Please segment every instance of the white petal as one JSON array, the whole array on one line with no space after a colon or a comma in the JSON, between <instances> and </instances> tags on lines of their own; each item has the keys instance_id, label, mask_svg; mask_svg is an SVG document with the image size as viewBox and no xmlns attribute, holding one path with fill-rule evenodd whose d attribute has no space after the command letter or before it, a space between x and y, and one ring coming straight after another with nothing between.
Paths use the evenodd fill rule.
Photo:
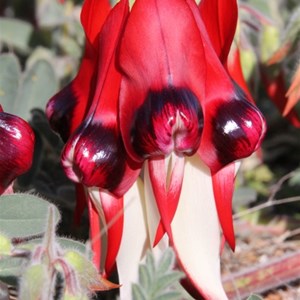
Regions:
<instances>
[{"instance_id":1,"label":"white petal","mask_svg":"<svg viewBox=\"0 0 300 300\"><path fill-rule=\"evenodd\" d=\"M146 213L147 223L149 234L150 245L153 246L157 230L160 220L160 215L156 203L149 175L148 161L146 161L144 171L144 183L145 199ZM156 259L159 259L167 247L169 247L169 241L167 235L165 235L152 251Z\"/></svg>"},{"instance_id":2,"label":"white petal","mask_svg":"<svg viewBox=\"0 0 300 300\"><path fill-rule=\"evenodd\" d=\"M179 262L192 281L194 286L201 292L206 299L219 300L227 298L222 286L220 271L220 231L218 218L213 194L211 178L209 169L200 161L197 155L190 158L186 158L186 162L183 185L179 203L172 225L173 238L174 246Z\"/></svg>"},{"instance_id":3,"label":"white petal","mask_svg":"<svg viewBox=\"0 0 300 300\"><path fill-rule=\"evenodd\" d=\"M119 281L122 286L120 289L120 299L125 300L131 299L131 284L137 282L138 282L138 266L146 251L149 247L148 232L146 227L144 211L144 205L143 184L139 178L136 183L131 188L124 196L124 224L122 240L117 258L117 265L119 277Z\"/></svg>"}]
</instances>

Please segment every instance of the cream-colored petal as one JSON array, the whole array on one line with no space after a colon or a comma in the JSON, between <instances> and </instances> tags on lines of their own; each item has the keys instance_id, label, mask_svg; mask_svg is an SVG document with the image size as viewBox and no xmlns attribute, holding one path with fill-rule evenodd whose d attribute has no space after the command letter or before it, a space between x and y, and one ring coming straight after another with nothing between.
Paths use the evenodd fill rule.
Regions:
<instances>
[{"instance_id":1,"label":"cream-colored petal","mask_svg":"<svg viewBox=\"0 0 300 300\"><path fill-rule=\"evenodd\" d=\"M171 226L173 234L173 241L178 261L195 287L208 299L217 300L228 299L222 287L220 271L220 231L218 218L214 199L210 171L196 155L186 159L184 178L179 204Z\"/></svg>"},{"instance_id":2,"label":"cream-colored petal","mask_svg":"<svg viewBox=\"0 0 300 300\"><path fill-rule=\"evenodd\" d=\"M138 266L149 246L148 234L144 212L144 206L143 183L139 178L136 183L131 188L124 196L124 223L123 234L119 251L117 258L117 265L119 277L119 283L122 285L120 289L120 299L124 300L131 299L131 287L132 283L138 282Z\"/></svg>"}]
</instances>

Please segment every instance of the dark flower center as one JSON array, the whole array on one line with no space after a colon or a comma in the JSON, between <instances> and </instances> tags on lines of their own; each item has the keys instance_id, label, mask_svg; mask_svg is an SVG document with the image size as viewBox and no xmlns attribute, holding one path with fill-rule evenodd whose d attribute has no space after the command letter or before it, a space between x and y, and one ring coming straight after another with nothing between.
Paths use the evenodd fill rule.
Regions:
<instances>
[{"instance_id":1,"label":"dark flower center","mask_svg":"<svg viewBox=\"0 0 300 300\"><path fill-rule=\"evenodd\" d=\"M202 109L197 98L190 90L183 88L175 88L171 87L158 91L149 91L149 92L142 106L137 110L131 131L131 141L134 149L140 157L145 158L156 156L167 155L173 151L179 155L193 155L197 150L200 143L203 126L203 114Z\"/></svg>"}]
</instances>

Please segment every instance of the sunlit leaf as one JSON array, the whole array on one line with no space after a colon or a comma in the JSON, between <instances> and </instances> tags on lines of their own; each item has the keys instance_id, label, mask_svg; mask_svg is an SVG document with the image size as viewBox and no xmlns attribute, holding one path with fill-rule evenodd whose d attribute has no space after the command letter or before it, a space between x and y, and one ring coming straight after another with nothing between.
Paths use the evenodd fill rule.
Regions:
<instances>
[{"instance_id":1,"label":"sunlit leaf","mask_svg":"<svg viewBox=\"0 0 300 300\"><path fill-rule=\"evenodd\" d=\"M262 33L260 45L260 53L261 61L266 63L269 59L275 52L278 48L280 44L280 33L277 27L270 25L265 25L262 30Z\"/></svg>"},{"instance_id":2,"label":"sunlit leaf","mask_svg":"<svg viewBox=\"0 0 300 300\"><path fill-rule=\"evenodd\" d=\"M10 239L5 235L4 236L1 232L0 234L0 260L2 255L9 255L11 254L12 246Z\"/></svg>"}]
</instances>

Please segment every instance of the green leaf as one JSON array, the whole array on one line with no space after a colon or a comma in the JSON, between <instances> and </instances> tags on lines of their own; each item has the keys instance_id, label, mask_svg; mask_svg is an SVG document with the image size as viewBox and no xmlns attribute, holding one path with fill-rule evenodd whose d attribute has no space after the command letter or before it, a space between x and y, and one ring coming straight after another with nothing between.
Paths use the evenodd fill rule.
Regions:
<instances>
[{"instance_id":1,"label":"green leaf","mask_svg":"<svg viewBox=\"0 0 300 300\"><path fill-rule=\"evenodd\" d=\"M58 43L61 48L66 54L74 57L78 59L81 57L82 53L82 49L74 39L66 35L62 36L60 36L58 40Z\"/></svg>"},{"instance_id":2,"label":"green leaf","mask_svg":"<svg viewBox=\"0 0 300 300\"><path fill-rule=\"evenodd\" d=\"M6 256L0 259L0 279L6 282L5 278L21 276L28 261L27 259L23 258Z\"/></svg>"},{"instance_id":3,"label":"green leaf","mask_svg":"<svg viewBox=\"0 0 300 300\"><path fill-rule=\"evenodd\" d=\"M264 15L266 17L271 17L271 14L269 5L268 1L254 0L248 0L247 3L248 4Z\"/></svg>"},{"instance_id":4,"label":"green leaf","mask_svg":"<svg viewBox=\"0 0 300 300\"><path fill-rule=\"evenodd\" d=\"M260 44L260 53L262 62L266 62L275 52L278 48L280 45L280 33L277 27L270 25L265 25L262 30L262 34Z\"/></svg>"},{"instance_id":5,"label":"green leaf","mask_svg":"<svg viewBox=\"0 0 300 300\"><path fill-rule=\"evenodd\" d=\"M148 289L151 285L151 275L148 268L144 265L140 265L139 268L139 281L141 285L142 286L146 289Z\"/></svg>"},{"instance_id":6,"label":"green leaf","mask_svg":"<svg viewBox=\"0 0 300 300\"><path fill-rule=\"evenodd\" d=\"M85 255L90 259L92 258L92 253L90 253L86 247L86 245L82 243L75 240L69 239L68 238L56 237L56 241L63 250L73 250ZM25 249L29 251L33 251L33 250L37 245L41 245L43 243L43 239L41 238L37 238L33 239L28 242L22 244L22 249Z\"/></svg>"},{"instance_id":7,"label":"green leaf","mask_svg":"<svg viewBox=\"0 0 300 300\"><path fill-rule=\"evenodd\" d=\"M46 294L49 290L49 285L51 282L46 265L37 264L35 265L30 265L23 274L20 282L19 295L19 299L45 299L45 295L49 300L51 298Z\"/></svg>"},{"instance_id":8,"label":"green leaf","mask_svg":"<svg viewBox=\"0 0 300 300\"><path fill-rule=\"evenodd\" d=\"M263 300L263 298L258 295L253 294L251 295L246 299L249 300Z\"/></svg>"},{"instance_id":9,"label":"green leaf","mask_svg":"<svg viewBox=\"0 0 300 300\"><path fill-rule=\"evenodd\" d=\"M282 35L282 44L293 43L297 40L299 40L300 24L300 5L298 5L293 11L291 15L289 16L288 23Z\"/></svg>"},{"instance_id":10,"label":"green leaf","mask_svg":"<svg viewBox=\"0 0 300 300\"><path fill-rule=\"evenodd\" d=\"M135 284L133 284L132 287L132 292L133 300L147 300L150 298L146 297L146 296L143 290L139 285Z\"/></svg>"},{"instance_id":11,"label":"green leaf","mask_svg":"<svg viewBox=\"0 0 300 300\"><path fill-rule=\"evenodd\" d=\"M300 169L296 169L298 170L295 170L295 174L289 181L289 183L291 186L300 185Z\"/></svg>"},{"instance_id":12,"label":"green leaf","mask_svg":"<svg viewBox=\"0 0 300 300\"><path fill-rule=\"evenodd\" d=\"M12 246L10 239L7 236L0 233L0 258L1 260L1 256L5 255L9 255L11 254Z\"/></svg>"},{"instance_id":13,"label":"green leaf","mask_svg":"<svg viewBox=\"0 0 300 300\"><path fill-rule=\"evenodd\" d=\"M20 93L20 98L18 104L18 108L17 115L21 117L27 121L30 117L30 110L34 108L39 108L43 110L45 109L46 104L51 96L58 90L58 82L55 73L51 64L45 60L37 61L25 72L22 87Z\"/></svg>"},{"instance_id":14,"label":"green leaf","mask_svg":"<svg viewBox=\"0 0 300 300\"><path fill-rule=\"evenodd\" d=\"M53 61L55 57L53 53L50 49L41 46L37 46L31 53L26 62L26 67L27 69L31 68L34 64L41 60L44 60L49 62Z\"/></svg>"},{"instance_id":15,"label":"green leaf","mask_svg":"<svg viewBox=\"0 0 300 300\"><path fill-rule=\"evenodd\" d=\"M89 300L90 298L86 295L81 295L83 294L77 295L69 294L68 291L66 291L63 297L63 300Z\"/></svg>"},{"instance_id":16,"label":"green leaf","mask_svg":"<svg viewBox=\"0 0 300 300\"><path fill-rule=\"evenodd\" d=\"M37 20L40 27L52 27L61 25L66 21L66 17L64 12L64 8L58 1L46 0L39 0L37 4Z\"/></svg>"},{"instance_id":17,"label":"green leaf","mask_svg":"<svg viewBox=\"0 0 300 300\"><path fill-rule=\"evenodd\" d=\"M175 258L172 250L170 248L165 251L160 259L158 264L157 273L162 274L163 274L170 270L174 264L175 260Z\"/></svg>"},{"instance_id":18,"label":"green leaf","mask_svg":"<svg viewBox=\"0 0 300 300\"><path fill-rule=\"evenodd\" d=\"M11 238L18 237L24 237L37 235L45 232L46 222L49 208L51 204L44 200L33 195L27 194L14 194L10 195L5 195L0 197L0 227L2 232ZM60 215L56 207L55 209L55 218L57 224L61 216Z\"/></svg>"},{"instance_id":19,"label":"green leaf","mask_svg":"<svg viewBox=\"0 0 300 300\"><path fill-rule=\"evenodd\" d=\"M86 289L93 285L94 281L95 283L98 277L98 273L97 270L92 262L87 257L80 253L73 250L69 250L64 253L64 260L72 266L76 272L78 276L80 283L81 287L83 287Z\"/></svg>"},{"instance_id":20,"label":"green leaf","mask_svg":"<svg viewBox=\"0 0 300 300\"><path fill-rule=\"evenodd\" d=\"M30 49L29 45L30 39L34 29L30 23L24 21L8 18L4 18L0 17L0 41L6 44L10 47L15 48L21 52L28 53Z\"/></svg>"},{"instance_id":21,"label":"green leaf","mask_svg":"<svg viewBox=\"0 0 300 300\"><path fill-rule=\"evenodd\" d=\"M14 104L17 97L20 80L21 72L21 68L19 62L17 58L14 54L2 54L0 57L0 102L5 112L14 113Z\"/></svg>"},{"instance_id":22,"label":"green leaf","mask_svg":"<svg viewBox=\"0 0 300 300\"><path fill-rule=\"evenodd\" d=\"M168 295L169 292L173 292L168 299L177 299L179 295L183 295L179 287L179 280L185 275L181 272L173 270L175 261L175 256L172 249L168 247L162 255L158 262L155 262L153 253L148 252L146 257L145 264L141 264L139 267L139 284L132 285L133 298L136 299L165 299L160 297L163 295ZM176 298L174 298L176 294Z\"/></svg>"},{"instance_id":23,"label":"green leaf","mask_svg":"<svg viewBox=\"0 0 300 300\"><path fill-rule=\"evenodd\" d=\"M73 250L80 252L82 254L87 254L88 250L85 244L75 240L67 238L63 238L59 237L61 238L57 238L57 241L62 248L62 249L66 249Z\"/></svg>"},{"instance_id":24,"label":"green leaf","mask_svg":"<svg viewBox=\"0 0 300 300\"><path fill-rule=\"evenodd\" d=\"M184 277L183 273L182 273L178 271L172 271L172 272L168 274L164 274L164 275L157 278L156 282L153 286L153 290L155 291L155 295L157 295L161 293L166 289L174 284Z\"/></svg>"},{"instance_id":25,"label":"green leaf","mask_svg":"<svg viewBox=\"0 0 300 300\"><path fill-rule=\"evenodd\" d=\"M153 300L178 300L183 299L181 293L177 291L170 291L166 292L154 298ZM185 297L184 299L186 300Z\"/></svg>"},{"instance_id":26,"label":"green leaf","mask_svg":"<svg viewBox=\"0 0 300 300\"><path fill-rule=\"evenodd\" d=\"M257 65L257 57L255 53L254 49L250 48L246 49L241 48L240 50L241 60L242 70L246 81L250 80L251 76Z\"/></svg>"},{"instance_id":27,"label":"green leaf","mask_svg":"<svg viewBox=\"0 0 300 300\"><path fill-rule=\"evenodd\" d=\"M146 256L146 260L145 263L147 267L147 269L148 269L151 276L152 277L154 275L156 267L155 264L155 262L153 254L149 251Z\"/></svg>"}]
</instances>

